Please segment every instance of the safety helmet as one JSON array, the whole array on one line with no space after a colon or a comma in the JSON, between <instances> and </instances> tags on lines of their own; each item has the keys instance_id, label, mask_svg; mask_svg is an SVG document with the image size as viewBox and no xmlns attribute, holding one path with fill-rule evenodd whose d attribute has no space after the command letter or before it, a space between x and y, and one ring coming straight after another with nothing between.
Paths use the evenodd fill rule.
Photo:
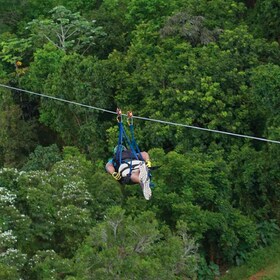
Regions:
<instances>
[{"instance_id":1,"label":"safety helmet","mask_svg":"<svg viewBox=\"0 0 280 280\"><path fill-rule=\"evenodd\" d=\"M121 149L121 151L126 151L127 149L125 146L121 145L120 144L120 148L119 145L118 145L114 147L113 152L115 155L117 153L118 149L119 146L119 149Z\"/></svg>"}]
</instances>

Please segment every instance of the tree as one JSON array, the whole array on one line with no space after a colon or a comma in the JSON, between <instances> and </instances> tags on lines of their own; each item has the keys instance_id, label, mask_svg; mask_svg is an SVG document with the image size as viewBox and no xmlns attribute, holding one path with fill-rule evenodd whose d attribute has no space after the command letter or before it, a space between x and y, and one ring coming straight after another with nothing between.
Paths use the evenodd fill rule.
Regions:
<instances>
[{"instance_id":1,"label":"tree","mask_svg":"<svg viewBox=\"0 0 280 280\"><path fill-rule=\"evenodd\" d=\"M74 51L83 53L87 53L90 48L95 44L99 36L104 36L105 34L99 26L95 27L95 21L90 22L85 19L78 13L73 13L69 10L62 6L57 6L49 12L50 14L50 18L41 20L40 19L36 19L29 23L27 28L31 31L31 36L38 44L41 40L44 43L49 42L59 49L60 49L66 52L72 52Z\"/></svg>"},{"instance_id":2,"label":"tree","mask_svg":"<svg viewBox=\"0 0 280 280\"><path fill-rule=\"evenodd\" d=\"M9 231L2 231L0 228L0 263L4 266L11 267L12 269L16 268L16 271L20 271L24 266L27 258L26 254L24 254L18 250L14 248L15 246L16 240L16 236L14 236L12 231L8 230Z\"/></svg>"},{"instance_id":3,"label":"tree","mask_svg":"<svg viewBox=\"0 0 280 280\"><path fill-rule=\"evenodd\" d=\"M0 263L0 278L5 279L16 280L20 278L18 277L20 277L18 272L17 272L15 267L11 267L11 266Z\"/></svg>"},{"instance_id":4,"label":"tree","mask_svg":"<svg viewBox=\"0 0 280 280\"><path fill-rule=\"evenodd\" d=\"M44 50L39 50L35 55L35 61L31 64L28 75L21 80L29 87L34 87L47 94L67 100L97 107L104 108L111 106L112 94L111 78L107 76L107 69L102 63L90 56L86 58L77 54L66 55L62 56L61 51L55 50L51 47ZM98 155L103 152L104 147L103 136L108 125L104 116L97 111L71 104L67 104L43 98L40 103L39 111L40 115L39 121L56 132L65 145L76 145L82 149L93 158L97 158ZM48 52L49 48L53 51ZM47 67L50 63L51 67Z\"/></svg>"},{"instance_id":5,"label":"tree","mask_svg":"<svg viewBox=\"0 0 280 280\"><path fill-rule=\"evenodd\" d=\"M245 19L246 9L244 1L227 0L216 0L210 2L206 0L199 1L191 0L184 1L176 1L176 12L187 12L193 16L201 16L205 18L205 26L211 30L216 28L227 29L232 29L238 25Z\"/></svg>"},{"instance_id":6,"label":"tree","mask_svg":"<svg viewBox=\"0 0 280 280\"><path fill-rule=\"evenodd\" d=\"M182 12L176 14L168 19L164 27L160 30L161 36L165 37L170 36L179 36L185 39L190 42L193 46L197 46L199 44L205 45L216 40L218 36L222 31L217 28L212 31L207 28L204 23L205 18L201 16L191 16L186 13Z\"/></svg>"},{"instance_id":7,"label":"tree","mask_svg":"<svg viewBox=\"0 0 280 280\"><path fill-rule=\"evenodd\" d=\"M277 126L279 126L280 120L277 115L278 109L280 105L279 99L280 77L280 68L278 65L270 64L266 64L253 69L251 79L252 89L252 97L254 104L258 104L259 109L262 113L263 117L267 119L267 123L266 126L272 135L272 137L275 132L277 134L273 137L279 137L279 135L277 136L278 131Z\"/></svg>"},{"instance_id":8,"label":"tree","mask_svg":"<svg viewBox=\"0 0 280 280\"><path fill-rule=\"evenodd\" d=\"M23 170L27 171L34 170L50 170L50 169L53 165L53 164L62 159L60 153L59 149L56 144L54 144L47 147L37 146L34 151L34 152L29 155L29 158L26 164L24 165Z\"/></svg>"},{"instance_id":9,"label":"tree","mask_svg":"<svg viewBox=\"0 0 280 280\"><path fill-rule=\"evenodd\" d=\"M251 19L253 23L252 26L256 31L259 35L259 33L264 37L270 40L276 40L279 45L280 41L280 33L279 29L280 19L279 21L280 16L279 12L280 6L279 1L275 0L270 0L266 1L256 1L256 3L253 11Z\"/></svg>"},{"instance_id":10,"label":"tree","mask_svg":"<svg viewBox=\"0 0 280 280\"><path fill-rule=\"evenodd\" d=\"M240 210L248 216L253 217L258 225L259 239L260 244L263 244L265 239L268 244L271 239L269 235L277 232L277 228L274 223L279 221L278 211L279 207L278 200L280 195L278 186L279 182L279 176L277 171L279 148L277 145L262 145L262 150L256 151L253 147L245 146L240 149L233 149L230 159L231 176L233 195L232 205Z\"/></svg>"},{"instance_id":11,"label":"tree","mask_svg":"<svg viewBox=\"0 0 280 280\"><path fill-rule=\"evenodd\" d=\"M146 211L134 217L125 215L125 211L117 205L108 210L105 220L93 227L85 243L79 250L75 258L79 262L75 262L76 266L77 276L81 278L95 277L99 279L113 279L118 278L133 279L156 279L160 277L162 279L175 279L185 277L195 277L196 267L196 243L186 233L182 228L179 234L171 235L170 232L164 236L161 233L157 220L152 212Z\"/></svg>"},{"instance_id":12,"label":"tree","mask_svg":"<svg viewBox=\"0 0 280 280\"><path fill-rule=\"evenodd\" d=\"M148 0L143 0L135 1L137 0L128 1L128 3L126 17L127 21L134 26L136 26L142 23L146 23L150 21L154 22L155 25L159 25L164 17L169 14L173 12L172 11L174 7L174 1L167 3L166 1L162 0L154 0L146 1Z\"/></svg>"},{"instance_id":13,"label":"tree","mask_svg":"<svg viewBox=\"0 0 280 280\"><path fill-rule=\"evenodd\" d=\"M18 198L17 191L14 187L17 183L10 181L19 175L15 169L1 169L0 172L0 243L0 258L1 274L11 277L11 279L20 273L25 265L27 260L27 255L25 251L26 248L24 242L30 239L29 232L30 220L18 210L17 205ZM10 269L6 268L10 267Z\"/></svg>"},{"instance_id":14,"label":"tree","mask_svg":"<svg viewBox=\"0 0 280 280\"><path fill-rule=\"evenodd\" d=\"M168 153L163 159L158 187L154 191L154 204L161 207L156 208L160 219L165 221L171 228L175 228L177 220L181 220L185 222L188 228L189 233L201 244L204 253L208 262L219 262L222 260L227 260L227 262L236 262L239 257L239 253L246 254L256 246L257 233L255 223L247 216L243 215L240 211L233 208L230 203L232 194L228 167L222 158L221 153L217 151L210 156L194 151L185 155L181 155L174 152Z\"/></svg>"},{"instance_id":15,"label":"tree","mask_svg":"<svg viewBox=\"0 0 280 280\"><path fill-rule=\"evenodd\" d=\"M71 260L63 258L57 254L54 250L46 250L44 251L39 251L31 258L30 263L30 274L29 274L32 279L39 279L46 280L51 278L54 279L66 279L64 278L70 279L69 276L73 274L73 265Z\"/></svg>"},{"instance_id":16,"label":"tree","mask_svg":"<svg viewBox=\"0 0 280 280\"><path fill-rule=\"evenodd\" d=\"M14 104L12 97L10 92L6 90L0 90L1 92L0 96L1 100L0 105L1 109L0 114L0 124L1 128L0 135L0 146L2 162L1 164L7 166L13 167L17 167L22 166L26 158L31 151L34 146L36 142L36 137L34 133L34 128L35 126L33 120L26 121L24 120L22 111L18 105Z\"/></svg>"},{"instance_id":17,"label":"tree","mask_svg":"<svg viewBox=\"0 0 280 280\"><path fill-rule=\"evenodd\" d=\"M38 49L33 53L34 59L30 64L29 68L25 75L20 78L20 84L24 87L37 92L44 92L45 88L45 84L49 77L60 68L61 61L65 55L63 51L54 47L51 43L45 45L42 49ZM30 97L31 100L38 99Z\"/></svg>"},{"instance_id":18,"label":"tree","mask_svg":"<svg viewBox=\"0 0 280 280\"><path fill-rule=\"evenodd\" d=\"M32 171L28 172L24 172L18 177L19 187L19 194L20 202L19 207L24 214L30 218L32 222L32 226L30 231L31 235L29 242L29 250L31 255L35 253L38 250L44 250L51 249L54 242L54 232L56 227L55 218L57 211L57 200L55 187L50 183L50 179L46 171Z\"/></svg>"},{"instance_id":19,"label":"tree","mask_svg":"<svg viewBox=\"0 0 280 280\"><path fill-rule=\"evenodd\" d=\"M20 38L13 36L8 36L11 38L7 38L0 43L1 50L0 55L0 59L1 57L3 61L15 66L16 71L17 70L19 64L16 63L22 63L23 60L28 62L29 56L28 54L32 48L32 43L30 39Z\"/></svg>"},{"instance_id":20,"label":"tree","mask_svg":"<svg viewBox=\"0 0 280 280\"><path fill-rule=\"evenodd\" d=\"M3 0L1 0L0 3L1 8L0 15L0 34L4 31L14 31L18 25L19 21L21 20L22 12L26 7L26 1L20 0L12 0L7 3L7 1Z\"/></svg>"},{"instance_id":21,"label":"tree","mask_svg":"<svg viewBox=\"0 0 280 280\"><path fill-rule=\"evenodd\" d=\"M219 40L208 44L203 47L193 47L185 40L177 36L172 36L159 39L159 35L151 25L146 24L137 28L134 34L131 46L126 55L115 53L108 59L118 65L114 80L118 82L123 77L127 77L124 81L120 82L116 91L116 99L123 107L132 108L139 115L201 127L245 134L253 135L260 132L255 127L254 105L250 96L248 81L252 68L267 60L263 46L263 40L255 39L246 26L240 26L231 30L226 30L219 36ZM144 124L140 130L139 142L143 141L145 146L152 147L161 145L172 149L175 145L184 149L195 145L206 151L210 144L216 142L223 143L223 148L230 149L231 144L243 145L241 141L234 138L192 130L177 128L150 123ZM274 52L272 46L267 48L271 54ZM150 131L157 131L151 134Z\"/></svg>"},{"instance_id":22,"label":"tree","mask_svg":"<svg viewBox=\"0 0 280 280\"><path fill-rule=\"evenodd\" d=\"M100 5L97 9L92 11L92 16L103 28L107 35L100 43L101 45L93 50L97 53L98 57L106 59L113 50L117 50L122 51L126 50L129 44L130 36L131 31L133 30L133 26L127 22L125 16L127 13L128 0L123 0L114 1L108 0L104 0L106 1L101 1Z\"/></svg>"}]
</instances>

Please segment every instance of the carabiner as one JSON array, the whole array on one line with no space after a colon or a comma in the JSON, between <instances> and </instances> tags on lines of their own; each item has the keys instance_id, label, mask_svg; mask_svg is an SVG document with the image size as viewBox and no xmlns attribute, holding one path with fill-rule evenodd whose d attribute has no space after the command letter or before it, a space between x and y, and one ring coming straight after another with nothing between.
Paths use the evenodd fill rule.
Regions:
<instances>
[{"instance_id":1,"label":"carabiner","mask_svg":"<svg viewBox=\"0 0 280 280\"><path fill-rule=\"evenodd\" d=\"M128 111L127 114L127 122L129 126L133 125L133 115L132 111Z\"/></svg>"},{"instance_id":2,"label":"carabiner","mask_svg":"<svg viewBox=\"0 0 280 280\"><path fill-rule=\"evenodd\" d=\"M117 108L116 112L117 114L117 120L119 123L122 122L122 112L120 108Z\"/></svg>"}]
</instances>

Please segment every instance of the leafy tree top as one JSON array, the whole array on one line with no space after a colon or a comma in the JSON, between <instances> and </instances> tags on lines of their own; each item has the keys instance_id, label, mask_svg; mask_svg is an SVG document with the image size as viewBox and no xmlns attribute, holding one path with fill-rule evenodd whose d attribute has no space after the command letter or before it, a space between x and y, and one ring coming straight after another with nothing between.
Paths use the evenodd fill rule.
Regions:
<instances>
[{"instance_id":1,"label":"leafy tree top","mask_svg":"<svg viewBox=\"0 0 280 280\"><path fill-rule=\"evenodd\" d=\"M73 13L69 10L62 6L57 6L49 12L49 17L45 19L35 19L28 23L27 29L31 31L31 36L35 41L40 42L46 42L48 41L54 45L58 48L63 50L67 52L72 51L82 52L84 55L90 47L96 44L97 37L106 35L105 34L100 26L95 26L95 20L91 21L91 22L81 16L79 12Z\"/></svg>"}]
</instances>

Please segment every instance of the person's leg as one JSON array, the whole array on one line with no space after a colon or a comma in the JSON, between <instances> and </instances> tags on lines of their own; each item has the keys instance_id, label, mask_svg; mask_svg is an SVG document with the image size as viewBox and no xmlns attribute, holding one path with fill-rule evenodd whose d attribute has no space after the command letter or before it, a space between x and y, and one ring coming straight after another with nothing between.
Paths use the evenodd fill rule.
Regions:
<instances>
[{"instance_id":1,"label":"person's leg","mask_svg":"<svg viewBox=\"0 0 280 280\"><path fill-rule=\"evenodd\" d=\"M139 177L139 173L140 173L139 169L134 171L133 171L130 178L133 183L140 183Z\"/></svg>"},{"instance_id":2,"label":"person's leg","mask_svg":"<svg viewBox=\"0 0 280 280\"><path fill-rule=\"evenodd\" d=\"M141 161L137 167L136 166L134 167L138 169L133 169L132 174L131 172L130 178L131 182L138 184L140 184L141 188L142 188L143 194L146 200L148 200L151 198L152 194L150 187L150 181L148 171L146 165L142 163Z\"/></svg>"},{"instance_id":3,"label":"person's leg","mask_svg":"<svg viewBox=\"0 0 280 280\"><path fill-rule=\"evenodd\" d=\"M151 198L152 194L150 186L150 181L149 172L146 164L142 162L139 166L139 177L140 185L142 188L143 194L146 200L148 200Z\"/></svg>"},{"instance_id":4,"label":"person's leg","mask_svg":"<svg viewBox=\"0 0 280 280\"><path fill-rule=\"evenodd\" d=\"M142 164L142 161L137 160L137 162L135 159L133 162L132 160L132 164L134 164L134 167L130 176L131 181L134 183L140 183L141 180L140 175L140 164ZM148 158L148 154L146 152L146 155L144 154L146 157L147 158ZM138 165L135 165L136 164Z\"/></svg>"},{"instance_id":5,"label":"person's leg","mask_svg":"<svg viewBox=\"0 0 280 280\"><path fill-rule=\"evenodd\" d=\"M139 168L139 164L142 162L139 160L132 160L131 162L127 162L122 164L119 169L119 173L120 173L122 177L130 176L130 179L132 183L136 183L136 184L140 183L139 174L140 173ZM130 173L131 171L131 175Z\"/></svg>"},{"instance_id":6,"label":"person's leg","mask_svg":"<svg viewBox=\"0 0 280 280\"><path fill-rule=\"evenodd\" d=\"M130 178L131 182L134 183L140 183L141 180L140 175L140 170L139 168L142 161L138 160L133 160L133 161L121 165L119 169L119 171L122 177L126 177L131 171ZM144 152L143 153L145 159L142 160L149 159L149 157L148 153ZM132 170L130 170L130 165L133 165ZM146 164L148 168L148 164L146 162Z\"/></svg>"}]
</instances>

